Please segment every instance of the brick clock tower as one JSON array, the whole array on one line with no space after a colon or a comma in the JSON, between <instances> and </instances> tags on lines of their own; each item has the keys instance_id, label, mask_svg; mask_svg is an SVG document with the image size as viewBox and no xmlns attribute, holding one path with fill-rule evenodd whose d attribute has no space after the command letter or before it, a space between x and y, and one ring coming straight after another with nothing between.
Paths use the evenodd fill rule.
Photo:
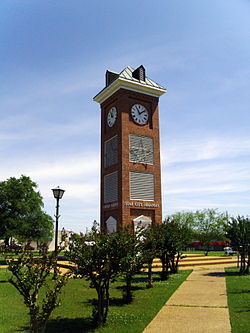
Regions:
<instances>
[{"instance_id":1,"label":"brick clock tower","mask_svg":"<svg viewBox=\"0 0 250 333\"><path fill-rule=\"evenodd\" d=\"M147 226L151 223L162 223L161 176L159 130L159 118L158 105L159 97L166 92L165 88L145 76L145 69L142 65L135 70L129 66L120 73L106 71L106 86L94 97L94 101L100 103L101 109L101 212L100 220L102 232L113 232L131 223L135 229L140 224Z\"/></svg>"}]
</instances>

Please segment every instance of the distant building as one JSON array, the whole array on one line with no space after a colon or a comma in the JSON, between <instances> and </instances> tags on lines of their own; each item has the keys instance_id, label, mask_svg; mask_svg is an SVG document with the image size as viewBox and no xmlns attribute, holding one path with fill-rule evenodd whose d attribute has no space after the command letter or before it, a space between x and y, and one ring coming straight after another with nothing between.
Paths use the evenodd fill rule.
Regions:
<instances>
[{"instance_id":1,"label":"distant building","mask_svg":"<svg viewBox=\"0 0 250 333\"><path fill-rule=\"evenodd\" d=\"M48 244L48 247L49 251L54 251L55 247L55 232L53 236L53 237L44 238L32 239L31 243L30 241L30 246L34 248L34 250L38 250L36 249L38 248L40 243L44 242ZM69 240L69 236L70 238L71 231L65 230L63 227L63 229L58 231L58 245L60 244L62 240L62 236L65 235L65 238L66 244ZM27 241L21 242L23 243L17 242L14 238L14 244L22 246L23 247L26 243L27 245ZM0 240L0 245L4 245L4 240Z\"/></svg>"}]
</instances>

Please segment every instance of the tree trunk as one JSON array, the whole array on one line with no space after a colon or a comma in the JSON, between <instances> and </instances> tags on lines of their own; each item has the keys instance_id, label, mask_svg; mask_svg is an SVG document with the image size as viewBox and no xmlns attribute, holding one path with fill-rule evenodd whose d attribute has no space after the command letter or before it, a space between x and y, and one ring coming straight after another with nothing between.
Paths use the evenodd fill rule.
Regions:
<instances>
[{"instance_id":1,"label":"tree trunk","mask_svg":"<svg viewBox=\"0 0 250 333\"><path fill-rule=\"evenodd\" d=\"M30 326L30 332L33 333L45 333L46 326L45 322L44 324L39 323L35 322L37 323L34 323L34 325Z\"/></svg>"},{"instance_id":2,"label":"tree trunk","mask_svg":"<svg viewBox=\"0 0 250 333\"><path fill-rule=\"evenodd\" d=\"M98 299L97 310L97 312L95 307L93 310L93 318L97 327L99 327L105 324L107 317L109 305L109 281L107 281L103 286L99 287L97 291L98 295Z\"/></svg>"},{"instance_id":3,"label":"tree trunk","mask_svg":"<svg viewBox=\"0 0 250 333\"><path fill-rule=\"evenodd\" d=\"M241 253L241 262L240 273L243 274L245 273L246 269L246 260L245 253L243 250Z\"/></svg>"},{"instance_id":4,"label":"tree trunk","mask_svg":"<svg viewBox=\"0 0 250 333\"><path fill-rule=\"evenodd\" d=\"M167 280L168 278L168 272L167 257L168 256L164 255L161 258L162 268L161 275L161 279L163 280Z\"/></svg>"},{"instance_id":5,"label":"tree trunk","mask_svg":"<svg viewBox=\"0 0 250 333\"><path fill-rule=\"evenodd\" d=\"M93 318L96 323L95 323L97 327L99 327L103 324L104 308L104 289L103 287L99 287L98 291L97 289L98 297L97 312L95 308L93 310Z\"/></svg>"},{"instance_id":6,"label":"tree trunk","mask_svg":"<svg viewBox=\"0 0 250 333\"><path fill-rule=\"evenodd\" d=\"M210 241L204 241L203 244L205 248L204 253L205 256L208 256L208 252L210 251L210 245L211 247Z\"/></svg>"},{"instance_id":7,"label":"tree trunk","mask_svg":"<svg viewBox=\"0 0 250 333\"><path fill-rule=\"evenodd\" d=\"M176 273L176 268L175 259L176 261L175 256L174 256L172 257L171 257L169 262L170 264L170 269L171 273Z\"/></svg>"},{"instance_id":8,"label":"tree trunk","mask_svg":"<svg viewBox=\"0 0 250 333\"><path fill-rule=\"evenodd\" d=\"M104 311L103 324L106 323L109 307L109 280L108 280L105 286L105 294L104 307Z\"/></svg>"},{"instance_id":9,"label":"tree trunk","mask_svg":"<svg viewBox=\"0 0 250 333\"><path fill-rule=\"evenodd\" d=\"M178 253L175 261L174 273L177 273L178 272L178 268L180 256L180 253Z\"/></svg>"},{"instance_id":10,"label":"tree trunk","mask_svg":"<svg viewBox=\"0 0 250 333\"><path fill-rule=\"evenodd\" d=\"M10 238L9 237L5 237L4 240L5 247L8 247L9 245L9 240Z\"/></svg>"},{"instance_id":11,"label":"tree trunk","mask_svg":"<svg viewBox=\"0 0 250 333\"><path fill-rule=\"evenodd\" d=\"M132 276L130 274L126 274L126 282L124 296L124 301L126 304L130 304L132 301L133 296L132 293L131 288Z\"/></svg>"},{"instance_id":12,"label":"tree trunk","mask_svg":"<svg viewBox=\"0 0 250 333\"><path fill-rule=\"evenodd\" d=\"M38 318L38 309L36 305L32 305L34 306L31 306L29 314L30 314L30 332L33 333L44 333L45 331L46 321L40 321Z\"/></svg>"},{"instance_id":13,"label":"tree trunk","mask_svg":"<svg viewBox=\"0 0 250 333\"><path fill-rule=\"evenodd\" d=\"M153 260L152 260L148 262L148 276L147 283L146 287L148 288L152 288L153 287L152 280L152 264Z\"/></svg>"}]
</instances>

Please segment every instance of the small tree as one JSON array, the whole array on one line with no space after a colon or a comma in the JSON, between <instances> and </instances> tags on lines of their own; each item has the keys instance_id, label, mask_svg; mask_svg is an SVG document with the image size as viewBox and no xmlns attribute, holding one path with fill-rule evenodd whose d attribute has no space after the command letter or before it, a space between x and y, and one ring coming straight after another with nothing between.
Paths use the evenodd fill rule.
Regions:
<instances>
[{"instance_id":1,"label":"small tree","mask_svg":"<svg viewBox=\"0 0 250 333\"><path fill-rule=\"evenodd\" d=\"M248 218L238 216L237 218L231 218L231 219L227 226L226 225L227 236L231 241L232 246L237 249L239 253L241 258L240 265L240 273L242 274L249 273L250 259L250 219Z\"/></svg>"},{"instance_id":2,"label":"small tree","mask_svg":"<svg viewBox=\"0 0 250 333\"><path fill-rule=\"evenodd\" d=\"M148 264L148 285L150 286L153 284L150 282L152 274L152 268L151 270L153 259L156 257L160 258L162 264L161 279L165 281L168 277L169 256L170 254L170 236L166 227L162 224L153 224L150 228L150 230L146 230L145 237L142 248L143 248L143 255Z\"/></svg>"},{"instance_id":3,"label":"small tree","mask_svg":"<svg viewBox=\"0 0 250 333\"><path fill-rule=\"evenodd\" d=\"M192 240L193 232L190 225L185 223L181 223L178 219L176 221L174 215L165 220L162 226L162 236L165 243L165 254L168 261L169 268L172 273L177 273L180 257L181 259L182 252L185 248Z\"/></svg>"},{"instance_id":4,"label":"small tree","mask_svg":"<svg viewBox=\"0 0 250 333\"><path fill-rule=\"evenodd\" d=\"M130 226L119 232L120 240L122 244L123 250L123 256L121 259L120 266L121 273L125 280L124 296L124 300L127 304L131 303L133 298L132 291L132 279L135 274L139 272L143 265L142 255L140 254L141 248L139 238L139 236L131 232Z\"/></svg>"},{"instance_id":5,"label":"small tree","mask_svg":"<svg viewBox=\"0 0 250 333\"><path fill-rule=\"evenodd\" d=\"M176 212L172 214L167 217L167 220L175 221L177 223L182 226L184 226L190 230L192 230L196 225L196 217L195 215L196 213L189 211L179 211L181 212ZM165 219L164 223L166 221Z\"/></svg>"},{"instance_id":6,"label":"small tree","mask_svg":"<svg viewBox=\"0 0 250 333\"><path fill-rule=\"evenodd\" d=\"M143 260L147 265L148 271L147 284L147 288L152 288L153 286L152 271L152 266L154 258L158 256L159 252L158 248L159 232L159 227L157 224L153 224L147 228L146 229L141 231L141 245Z\"/></svg>"},{"instance_id":7,"label":"small tree","mask_svg":"<svg viewBox=\"0 0 250 333\"><path fill-rule=\"evenodd\" d=\"M194 226L195 237L206 247L205 254L207 256L211 246L211 241L225 238L224 231L225 226L228 220L228 214L218 212L216 209L204 209L204 210L196 212L194 216L195 218L195 228Z\"/></svg>"},{"instance_id":8,"label":"small tree","mask_svg":"<svg viewBox=\"0 0 250 333\"><path fill-rule=\"evenodd\" d=\"M96 289L97 295L97 306L94 307L93 312L93 318L97 327L105 324L107 318L109 306L109 292L110 282L114 280L120 272L120 268L121 258L124 257L124 250L122 242L120 240L119 233L107 234L100 234L95 228L87 235L72 235L69 247L69 252L65 255L69 260L75 264L71 269L75 276L85 277L90 281L92 286Z\"/></svg>"},{"instance_id":9,"label":"small tree","mask_svg":"<svg viewBox=\"0 0 250 333\"><path fill-rule=\"evenodd\" d=\"M9 281L19 292L23 297L24 303L29 310L30 322L29 328L31 333L41 333L45 332L47 322L52 312L59 304L58 297L60 294L62 287L67 283L67 276L58 274L52 282L51 270L57 270L56 263L56 258L54 253L48 252L48 247L44 244L40 246L38 257L34 257L34 254L27 248L18 253L8 254L6 257L8 268L12 275ZM41 288L45 288L45 296L42 296Z\"/></svg>"}]
</instances>

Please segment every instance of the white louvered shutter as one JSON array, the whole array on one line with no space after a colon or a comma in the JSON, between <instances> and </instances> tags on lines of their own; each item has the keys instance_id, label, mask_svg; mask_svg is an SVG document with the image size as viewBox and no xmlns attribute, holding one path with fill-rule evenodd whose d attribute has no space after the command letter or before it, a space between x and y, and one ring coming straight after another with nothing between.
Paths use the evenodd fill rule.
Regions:
<instances>
[{"instance_id":1,"label":"white louvered shutter","mask_svg":"<svg viewBox=\"0 0 250 333\"><path fill-rule=\"evenodd\" d=\"M112 138L108 140L104 143L104 167L106 168L117 163L118 163L118 137L117 135Z\"/></svg>"},{"instance_id":2,"label":"white louvered shutter","mask_svg":"<svg viewBox=\"0 0 250 333\"><path fill-rule=\"evenodd\" d=\"M114 202L118 201L118 171L115 172L104 176L104 203L107 203Z\"/></svg>"},{"instance_id":3,"label":"white louvered shutter","mask_svg":"<svg viewBox=\"0 0 250 333\"><path fill-rule=\"evenodd\" d=\"M130 199L133 200L144 200L153 201L154 199L154 174L150 173L144 173L131 171L130 174Z\"/></svg>"},{"instance_id":4,"label":"white louvered shutter","mask_svg":"<svg viewBox=\"0 0 250 333\"><path fill-rule=\"evenodd\" d=\"M129 137L129 150L130 154L129 159L130 157L130 162L136 163L153 164L154 162L153 138L134 134L130 134Z\"/></svg>"}]
</instances>

